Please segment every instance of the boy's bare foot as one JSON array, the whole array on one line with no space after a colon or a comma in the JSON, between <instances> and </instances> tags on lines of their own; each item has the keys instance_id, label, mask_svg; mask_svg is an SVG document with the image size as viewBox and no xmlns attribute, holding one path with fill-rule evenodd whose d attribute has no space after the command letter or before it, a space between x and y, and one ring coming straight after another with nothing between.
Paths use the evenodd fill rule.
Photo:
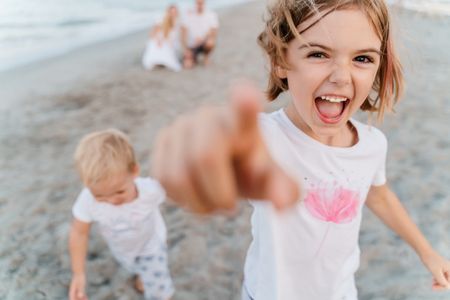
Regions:
<instances>
[{"instance_id":1,"label":"boy's bare foot","mask_svg":"<svg viewBox=\"0 0 450 300\"><path fill-rule=\"evenodd\" d=\"M133 277L134 285L135 290L141 294L145 293L144 292L144 285L139 275L136 275Z\"/></svg>"}]
</instances>

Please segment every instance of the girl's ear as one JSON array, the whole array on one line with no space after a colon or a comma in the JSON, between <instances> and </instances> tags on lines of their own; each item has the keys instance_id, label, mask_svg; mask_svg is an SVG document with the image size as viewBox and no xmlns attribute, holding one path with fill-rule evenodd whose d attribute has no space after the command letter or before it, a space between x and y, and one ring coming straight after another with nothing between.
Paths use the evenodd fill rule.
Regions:
<instances>
[{"instance_id":1,"label":"girl's ear","mask_svg":"<svg viewBox=\"0 0 450 300\"><path fill-rule=\"evenodd\" d=\"M286 69L283 68L279 66L276 66L275 69L275 74L281 79L286 79L287 77L287 73Z\"/></svg>"}]
</instances>

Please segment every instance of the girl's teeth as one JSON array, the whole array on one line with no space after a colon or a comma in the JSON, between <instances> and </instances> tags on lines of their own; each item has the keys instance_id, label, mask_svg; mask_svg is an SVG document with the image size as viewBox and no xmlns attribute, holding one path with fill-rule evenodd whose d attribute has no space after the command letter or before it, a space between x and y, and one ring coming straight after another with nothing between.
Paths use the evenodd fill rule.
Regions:
<instances>
[{"instance_id":1,"label":"girl's teeth","mask_svg":"<svg viewBox=\"0 0 450 300\"><path fill-rule=\"evenodd\" d=\"M322 96L320 97L322 100L326 100L330 102L336 103L343 102L347 100L347 98L339 97Z\"/></svg>"}]
</instances>

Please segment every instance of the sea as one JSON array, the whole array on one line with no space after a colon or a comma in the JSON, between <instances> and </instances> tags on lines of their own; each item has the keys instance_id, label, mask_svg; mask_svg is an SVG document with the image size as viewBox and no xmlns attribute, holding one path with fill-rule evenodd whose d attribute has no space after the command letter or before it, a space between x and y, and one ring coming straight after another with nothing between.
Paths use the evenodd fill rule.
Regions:
<instances>
[{"instance_id":1,"label":"sea","mask_svg":"<svg viewBox=\"0 0 450 300\"><path fill-rule=\"evenodd\" d=\"M168 5L176 4L182 11L194 5L195 0L0 0L0 73L20 66L66 53L77 48L98 42L116 38L136 31L151 27L155 20L160 19ZM207 6L214 10L249 1L247 0L206 0Z\"/></svg>"},{"instance_id":2,"label":"sea","mask_svg":"<svg viewBox=\"0 0 450 300\"><path fill-rule=\"evenodd\" d=\"M4 71L64 53L86 45L111 39L150 27L163 13L168 4L177 4L182 11L193 4L195 0L0 0L0 72ZM391 3L399 3L411 9L428 12L450 15L450 0L387 0ZM207 0L207 6L214 10L249 1L247 0Z\"/></svg>"},{"instance_id":3,"label":"sea","mask_svg":"<svg viewBox=\"0 0 450 300\"><path fill-rule=\"evenodd\" d=\"M418 11L431 14L445 15L450 16L450 0L385 0L390 4L395 4L403 6L409 9Z\"/></svg>"}]
</instances>

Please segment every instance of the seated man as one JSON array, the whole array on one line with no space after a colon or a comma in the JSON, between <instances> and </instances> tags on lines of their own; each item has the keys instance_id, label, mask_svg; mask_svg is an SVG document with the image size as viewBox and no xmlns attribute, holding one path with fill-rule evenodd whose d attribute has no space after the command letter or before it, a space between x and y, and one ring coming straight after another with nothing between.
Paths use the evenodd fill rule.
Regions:
<instances>
[{"instance_id":1,"label":"seated man","mask_svg":"<svg viewBox=\"0 0 450 300\"><path fill-rule=\"evenodd\" d=\"M198 61L198 56L201 54L205 55L203 61L206 66L209 62L209 56L215 45L218 26L218 19L216 13L213 12L205 8L205 4L204 0L196 0L196 4L195 9L188 11L183 18L181 26L181 37L184 50L184 55L183 64L185 68L192 68Z\"/></svg>"}]
</instances>

